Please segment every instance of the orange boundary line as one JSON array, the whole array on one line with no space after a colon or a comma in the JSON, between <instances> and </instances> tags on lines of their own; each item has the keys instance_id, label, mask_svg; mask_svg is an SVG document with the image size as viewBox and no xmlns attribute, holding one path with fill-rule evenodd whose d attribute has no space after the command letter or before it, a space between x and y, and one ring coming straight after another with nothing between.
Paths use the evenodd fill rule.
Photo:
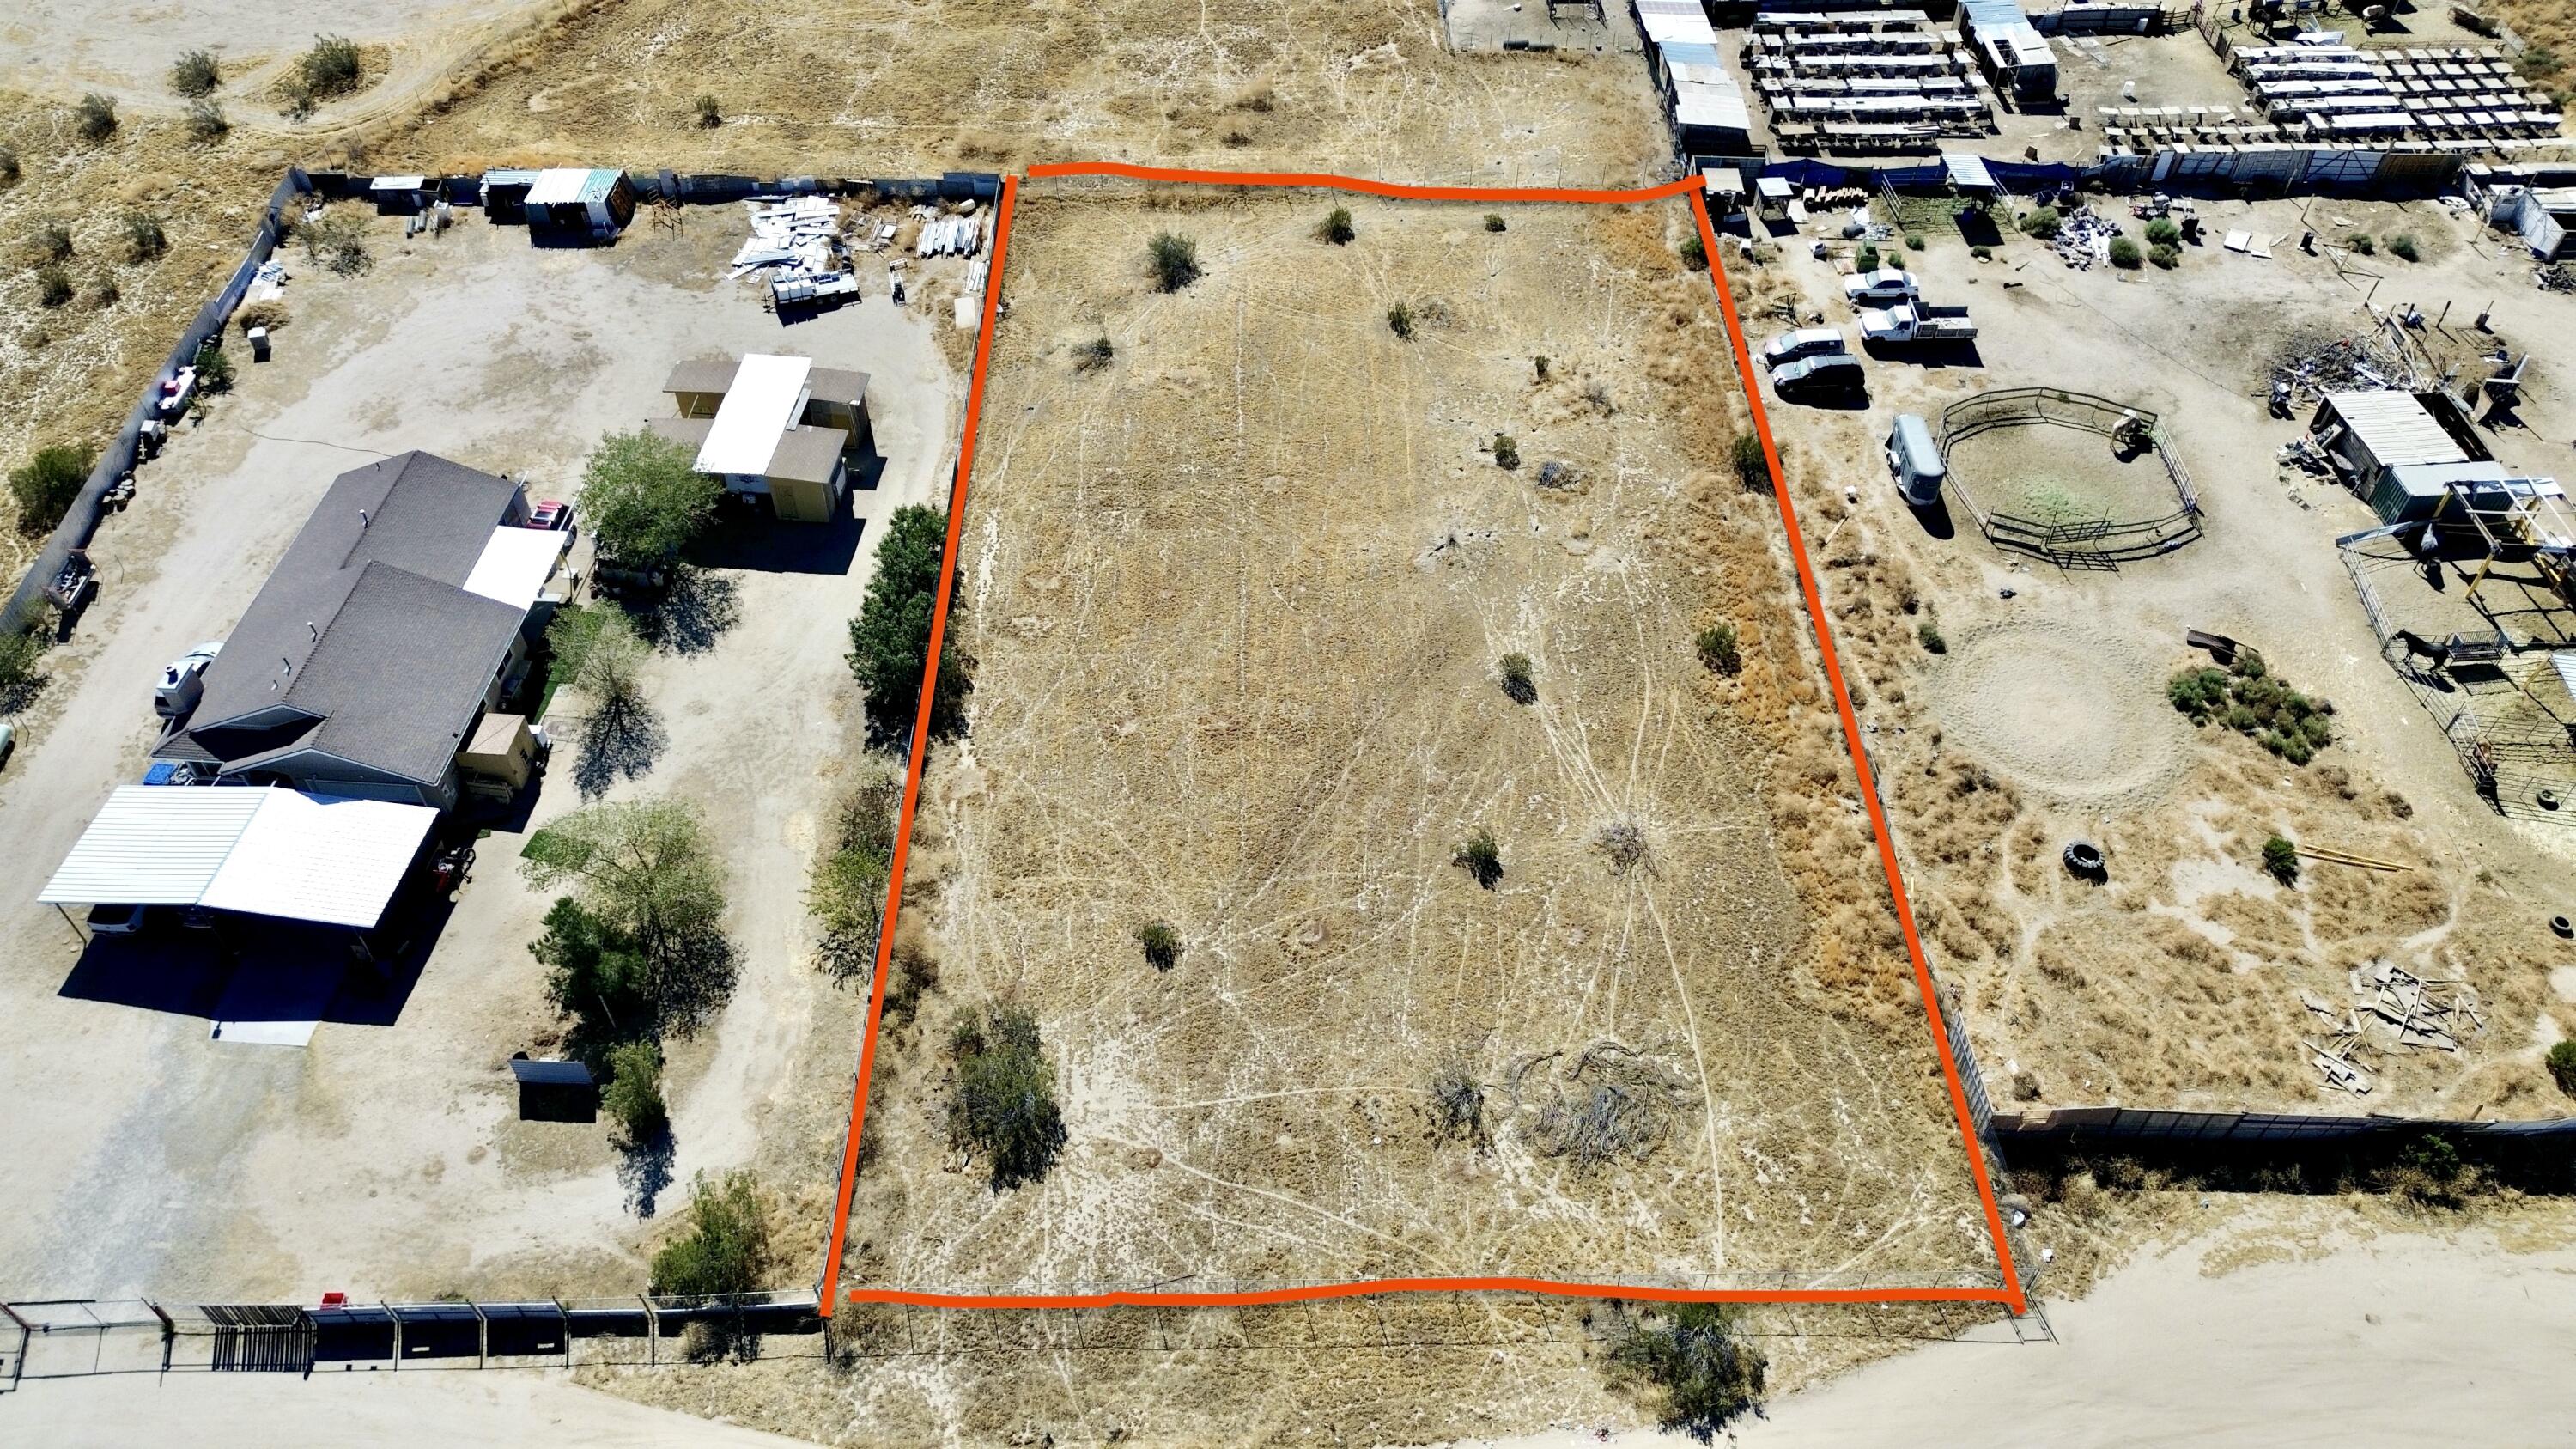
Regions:
<instances>
[{"instance_id":1,"label":"orange boundary line","mask_svg":"<svg viewBox=\"0 0 2576 1449\"><path fill-rule=\"evenodd\" d=\"M1113 1291L1087 1294L975 1294L860 1288L848 1292L849 1303L981 1309L1256 1306L1401 1293L1508 1291L1567 1297L1680 1302L1996 1302L2023 1313L2026 1301L1973 1123L1883 812L1764 408L1698 177L1635 190L1414 186L1325 174L1205 171L1098 162L1032 166L1028 179L1097 176L1197 184L1335 189L1398 199L1611 204L1689 197L1793 554L1798 576L1870 818L2003 1277L2000 1289L1939 1287L1868 1289L1698 1290L1508 1277L1390 1278L1259 1291L1183 1293ZM944 565L935 608L851 1115L818 1312L828 1319L839 1302L838 1284L892 947L925 758L930 711L958 560L958 541L991 351L1018 178L1003 178L992 260L949 509Z\"/></svg>"}]
</instances>

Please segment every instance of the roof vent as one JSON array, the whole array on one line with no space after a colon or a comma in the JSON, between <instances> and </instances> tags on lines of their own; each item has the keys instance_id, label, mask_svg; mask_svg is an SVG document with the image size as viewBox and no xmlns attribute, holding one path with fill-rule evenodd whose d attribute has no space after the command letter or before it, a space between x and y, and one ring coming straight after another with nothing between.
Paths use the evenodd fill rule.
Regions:
<instances>
[{"instance_id":1,"label":"roof vent","mask_svg":"<svg viewBox=\"0 0 2576 1449\"><path fill-rule=\"evenodd\" d=\"M317 625L312 621L308 620L307 626L312 642L318 643L319 633Z\"/></svg>"}]
</instances>

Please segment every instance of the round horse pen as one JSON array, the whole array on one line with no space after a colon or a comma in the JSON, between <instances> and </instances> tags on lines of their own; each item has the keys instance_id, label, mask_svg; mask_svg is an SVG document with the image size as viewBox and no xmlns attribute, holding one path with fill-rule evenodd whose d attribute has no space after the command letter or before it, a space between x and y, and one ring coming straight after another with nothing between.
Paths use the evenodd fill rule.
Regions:
<instances>
[{"instance_id":1,"label":"round horse pen","mask_svg":"<svg viewBox=\"0 0 2576 1449\"><path fill-rule=\"evenodd\" d=\"M2027 387L1987 391L1952 403L1940 415L1938 437L1953 492L1992 544L2041 556L2066 568L2104 568L2177 549L2199 535L2201 510L2188 473L2172 450L2157 414L2097 396L2057 388Z\"/></svg>"}]
</instances>

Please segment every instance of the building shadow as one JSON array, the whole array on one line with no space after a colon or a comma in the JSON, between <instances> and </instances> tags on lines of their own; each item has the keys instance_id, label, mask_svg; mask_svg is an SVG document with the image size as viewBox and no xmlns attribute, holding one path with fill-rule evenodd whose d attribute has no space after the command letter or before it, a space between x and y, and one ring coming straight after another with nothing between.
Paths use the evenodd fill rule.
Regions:
<instances>
[{"instance_id":1,"label":"building shadow","mask_svg":"<svg viewBox=\"0 0 2576 1449\"><path fill-rule=\"evenodd\" d=\"M1934 539L1946 541L1956 537L1957 528L1945 497L1936 496L1928 505L1908 505L1909 510L1926 535Z\"/></svg>"},{"instance_id":2,"label":"building shadow","mask_svg":"<svg viewBox=\"0 0 2576 1449\"><path fill-rule=\"evenodd\" d=\"M392 1026L398 1021L454 908L452 899L422 885L396 901L381 926L366 935L374 949L363 955L352 949L360 934L345 928L262 917L223 915L211 929L188 929L167 915L136 935L92 937L59 989L59 996L218 1022L328 1022L347 1025Z\"/></svg>"},{"instance_id":3,"label":"building shadow","mask_svg":"<svg viewBox=\"0 0 2576 1449\"><path fill-rule=\"evenodd\" d=\"M685 562L704 568L779 573L842 575L850 572L866 523L845 507L826 523L783 521L763 513L735 518L710 531L684 553ZM872 489L884 466L880 457L858 487Z\"/></svg>"}]
</instances>

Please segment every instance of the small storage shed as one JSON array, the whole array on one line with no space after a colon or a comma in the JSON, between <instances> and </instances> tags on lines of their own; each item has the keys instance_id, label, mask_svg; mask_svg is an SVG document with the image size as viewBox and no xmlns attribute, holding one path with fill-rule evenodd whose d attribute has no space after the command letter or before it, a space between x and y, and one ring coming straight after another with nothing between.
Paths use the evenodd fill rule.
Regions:
<instances>
[{"instance_id":1,"label":"small storage shed","mask_svg":"<svg viewBox=\"0 0 2576 1449\"><path fill-rule=\"evenodd\" d=\"M534 1060L522 1056L511 1059L510 1067L519 1092L519 1115L522 1120L587 1123L596 1120L599 1090L590 1069L581 1062L565 1060Z\"/></svg>"},{"instance_id":2,"label":"small storage shed","mask_svg":"<svg viewBox=\"0 0 2576 1449\"><path fill-rule=\"evenodd\" d=\"M502 223L520 223L525 221L525 199L541 173L532 169L493 169L482 175L482 198L487 220Z\"/></svg>"},{"instance_id":3,"label":"small storage shed","mask_svg":"<svg viewBox=\"0 0 2576 1449\"><path fill-rule=\"evenodd\" d=\"M2456 472L2459 465L2484 464L2474 476L2498 476L2491 454L2455 400L2445 393L2378 390L2326 394L2312 417L2310 433L2358 494L2371 501L2385 523L2426 515L2450 483L2473 475ZM2421 471L2427 469L2454 470L2438 474Z\"/></svg>"},{"instance_id":4,"label":"small storage shed","mask_svg":"<svg viewBox=\"0 0 2576 1449\"><path fill-rule=\"evenodd\" d=\"M515 798L536 771L537 744L527 721L523 716L495 712L484 715L455 759L467 792L505 802Z\"/></svg>"},{"instance_id":5,"label":"small storage shed","mask_svg":"<svg viewBox=\"0 0 2576 1449\"><path fill-rule=\"evenodd\" d=\"M552 168L540 172L524 196L525 218L532 231L598 241L615 237L631 222L637 203L637 194L623 171L599 168Z\"/></svg>"}]
</instances>

